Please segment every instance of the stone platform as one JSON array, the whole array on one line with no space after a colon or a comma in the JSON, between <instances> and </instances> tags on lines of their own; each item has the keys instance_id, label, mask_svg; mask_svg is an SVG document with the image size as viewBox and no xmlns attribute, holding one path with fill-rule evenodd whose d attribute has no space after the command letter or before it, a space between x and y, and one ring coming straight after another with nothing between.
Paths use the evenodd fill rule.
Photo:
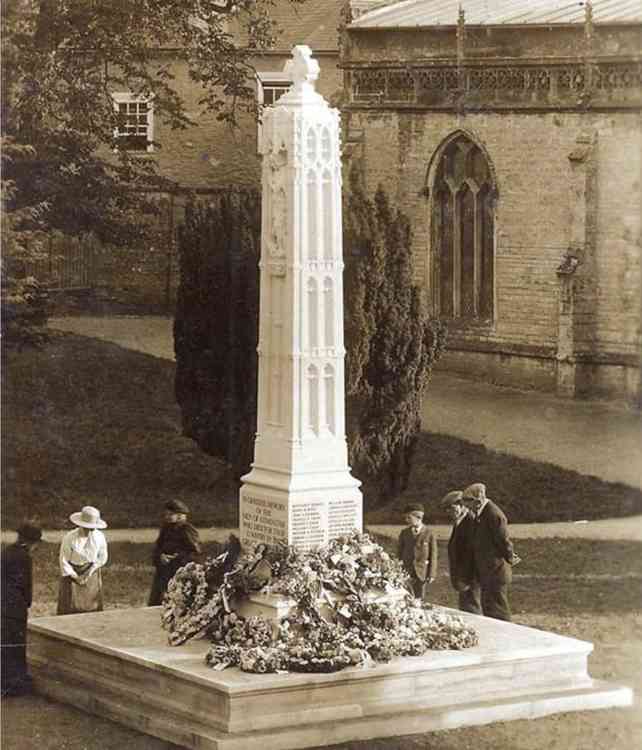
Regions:
<instances>
[{"instance_id":1,"label":"stone platform","mask_svg":"<svg viewBox=\"0 0 642 750\"><path fill-rule=\"evenodd\" d=\"M168 646L166 635L160 628L160 607L40 618L30 622L29 656L38 692L146 733L194 750L288 750L525 718L535 718L553 713L631 705L632 690L590 679L586 661L593 647L590 643L464 613L463 617L479 632L479 646L461 651L432 651L422 657L409 657L366 669L350 668L334 674L255 675L232 669L214 671L203 663L208 643L201 639L177 648Z\"/></svg>"}]
</instances>

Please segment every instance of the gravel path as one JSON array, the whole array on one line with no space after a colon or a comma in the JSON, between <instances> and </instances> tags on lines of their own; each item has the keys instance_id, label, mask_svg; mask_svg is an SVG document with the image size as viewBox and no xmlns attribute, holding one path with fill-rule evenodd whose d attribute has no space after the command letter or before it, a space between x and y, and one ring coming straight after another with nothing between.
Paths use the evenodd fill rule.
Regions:
<instances>
[{"instance_id":1,"label":"gravel path","mask_svg":"<svg viewBox=\"0 0 642 750\"><path fill-rule=\"evenodd\" d=\"M500 387L458 378L442 373L436 373L430 385L423 413L423 425L432 432L448 435L484 445L488 448L523 458L547 463L612 482L621 482L642 489L642 421L640 413L609 403L593 401L562 399L551 394Z\"/></svg>"},{"instance_id":2,"label":"gravel path","mask_svg":"<svg viewBox=\"0 0 642 750\"><path fill-rule=\"evenodd\" d=\"M551 538L577 538L601 540L635 541L642 542L642 516L603 520L522 524L510 524L510 534L513 539ZM115 528L106 530L108 541L115 542L132 542L151 543L155 541L158 535L158 528L119 529ZM199 529L200 538L206 542L213 541L224 542L230 533L238 534L238 529L209 527ZM389 524L365 524L369 530L396 539L404 526ZM66 530L44 530L43 537L46 542L59 543ZM445 540L449 538L451 529L449 525L431 525L431 529L435 532L438 539ZM11 531L3 531L0 536L2 542L12 542L15 538L15 533Z\"/></svg>"}]
</instances>

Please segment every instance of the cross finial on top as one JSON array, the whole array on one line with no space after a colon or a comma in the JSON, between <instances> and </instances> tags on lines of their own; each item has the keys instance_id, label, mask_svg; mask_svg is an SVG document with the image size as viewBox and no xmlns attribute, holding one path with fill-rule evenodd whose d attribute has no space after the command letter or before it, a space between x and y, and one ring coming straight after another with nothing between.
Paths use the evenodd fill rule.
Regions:
<instances>
[{"instance_id":1,"label":"cross finial on top","mask_svg":"<svg viewBox=\"0 0 642 750\"><path fill-rule=\"evenodd\" d=\"M317 61L312 58L312 50L306 45L296 45L292 51L292 59L286 63L285 72L289 74L292 81L293 81L295 90L299 90L306 84L313 86L319 75L319 65Z\"/></svg>"}]
</instances>

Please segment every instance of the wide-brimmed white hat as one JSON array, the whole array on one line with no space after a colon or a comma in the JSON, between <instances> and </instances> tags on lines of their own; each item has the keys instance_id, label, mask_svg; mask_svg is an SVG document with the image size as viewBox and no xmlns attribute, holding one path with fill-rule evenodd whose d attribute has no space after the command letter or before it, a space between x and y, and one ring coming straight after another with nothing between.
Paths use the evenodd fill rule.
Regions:
<instances>
[{"instance_id":1,"label":"wide-brimmed white hat","mask_svg":"<svg viewBox=\"0 0 642 750\"><path fill-rule=\"evenodd\" d=\"M78 526L93 529L100 529L107 528L107 523L100 518L100 511L96 508L92 506L84 506L80 512L72 513L69 518L70 518L71 522Z\"/></svg>"}]
</instances>

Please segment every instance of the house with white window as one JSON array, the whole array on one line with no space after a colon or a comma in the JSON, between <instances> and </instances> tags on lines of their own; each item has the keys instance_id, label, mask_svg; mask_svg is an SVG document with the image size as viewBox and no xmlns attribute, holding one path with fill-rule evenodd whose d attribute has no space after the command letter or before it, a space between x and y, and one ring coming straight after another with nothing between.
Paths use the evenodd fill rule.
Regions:
<instances>
[{"instance_id":1,"label":"house with white window","mask_svg":"<svg viewBox=\"0 0 642 750\"><path fill-rule=\"evenodd\" d=\"M186 108L196 127L176 131L154 119L153 101L132 92L113 92L114 103L121 120L116 134L119 146L137 152L147 152L156 162L162 175L174 180L179 186L203 192L229 184L260 185L260 161L257 148L260 127L250 115L241 116L240 126L235 130L217 120L215 115L203 112L199 102L202 93L187 74L187 67L175 49L157 49L158 59L169 64L177 89L186 103ZM338 48L341 0L325 0L319 3L306 2L298 6L282 0L277 0L270 14L279 29L274 48L263 51L252 60L257 72L256 93L258 104L268 106L289 88L290 82L282 70L296 43L310 46L322 66L317 88L327 98L337 97L342 90L342 77L338 67Z\"/></svg>"},{"instance_id":2,"label":"house with white window","mask_svg":"<svg viewBox=\"0 0 642 750\"><path fill-rule=\"evenodd\" d=\"M150 153L154 151L154 128L153 101L148 97L129 92L114 92L112 96L114 101L114 108L118 117L118 124L114 134L118 148L123 148L133 152L142 153Z\"/></svg>"},{"instance_id":3,"label":"house with white window","mask_svg":"<svg viewBox=\"0 0 642 750\"><path fill-rule=\"evenodd\" d=\"M160 175L174 181L175 190L157 196L164 206L160 229L166 239L158 246L142 248L133 260L124 262L115 279L114 269L104 267L104 282L108 287L115 283L124 294L154 302L172 303L178 280L176 247L172 239L181 218L187 190L203 197L229 185L260 187L261 165L258 145L262 127L251 114L240 113L238 127L233 128L217 119L215 114L205 112L199 101L204 94L189 76L187 66L178 49L160 47L154 50L155 57L174 77L174 84L185 103L187 113L195 125L184 130L173 130L154 114L153 98L131 91L116 91L112 93L118 121L115 131L115 148L129 150L136 158L151 160L156 164ZM337 101L342 93L342 74L338 67L342 0L309 1L297 6L282 0L276 0L269 13L279 31L273 47L256 55L252 61L256 71L256 99L260 106L270 106L290 87L290 82L284 72L285 63L291 59L292 48L298 44L307 44L322 67L316 88L328 99ZM244 39L230 21L230 32L237 34L240 45Z\"/></svg>"},{"instance_id":4,"label":"house with white window","mask_svg":"<svg viewBox=\"0 0 642 750\"><path fill-rule=\"evenodd\" d=\"M439 366L451 371L500 383L556 392L636 401L640 398L642 198L642 8L639 0L595 0L584 3L561 3L556 0L405 0L398 2L351 0L352 16L341 44L346 87L342 112L347 150L362 167L368 190L382 183L413 224L416 280L422 285L434 314L449 323L448 352Z\"/></svg>"}]
</instances>

